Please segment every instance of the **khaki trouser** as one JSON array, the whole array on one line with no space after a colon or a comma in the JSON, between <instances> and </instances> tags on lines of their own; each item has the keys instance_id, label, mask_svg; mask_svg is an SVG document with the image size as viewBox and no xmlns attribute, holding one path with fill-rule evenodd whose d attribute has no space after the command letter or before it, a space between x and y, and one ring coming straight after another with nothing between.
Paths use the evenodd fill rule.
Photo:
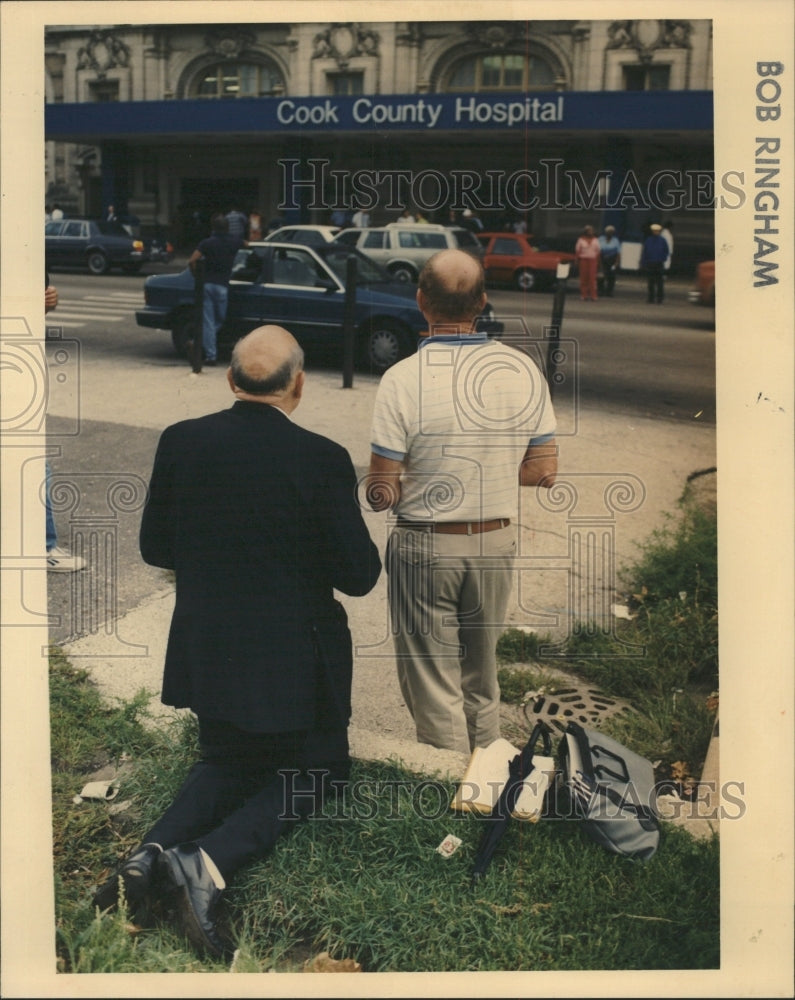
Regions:
<instances>
[{"instance_id":1,"label":"khaki trouser","mask_svg":"<svg viewBox=\"0 0 795 1000\"><path fill-rule=\"evenodd\" d=\"M516 550L516 528L509 527L474 535L444 534L396 526L390 537L386 557L390 612L401 692L415 722L418 742L467 753L475 746L486 746L500 736L500 693L497 679L496 644L502 631L513 580L513 562Z\"/></svg>"}]
</instances>

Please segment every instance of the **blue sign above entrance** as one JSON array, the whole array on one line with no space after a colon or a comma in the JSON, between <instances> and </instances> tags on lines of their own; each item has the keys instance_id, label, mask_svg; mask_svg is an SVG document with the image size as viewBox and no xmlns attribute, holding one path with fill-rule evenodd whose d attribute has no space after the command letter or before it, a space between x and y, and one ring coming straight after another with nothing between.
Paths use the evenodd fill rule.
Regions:
<instances>
[{"instance_id":1,"label":"blue sign above entrance","mask_svg":"<svg viewBox=\"0 0 795 1000\"><path fill-rule=\"evenodd\" d=\"M297 133L317 133L407 130L432 132L455 131L593 130L597 131L652 130L656 131L711 130L713 125L713 95L711 91L543 92L532 94L442 94L301 98L276 97L227 100L180 100L53 104L45 106L45 135L48 140L96 140L138 135Z\"/></svg>"}]
</instances>

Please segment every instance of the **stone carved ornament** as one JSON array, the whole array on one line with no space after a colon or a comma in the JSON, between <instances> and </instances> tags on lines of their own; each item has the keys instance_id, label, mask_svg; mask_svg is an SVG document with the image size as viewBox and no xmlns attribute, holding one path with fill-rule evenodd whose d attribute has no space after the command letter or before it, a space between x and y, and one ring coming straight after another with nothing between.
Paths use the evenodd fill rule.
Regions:
<instances>
[{"instance_id":1,"label":"stone carved ornament","mask_svg":"<svg viewBox=\"0 0 795 1000\"><path fill-rule=\"evenodd\" d=\"M345 68L353 57L359 55L377 55L380 39L377 32L362 27L356 23L336 23L315 36L313 43L313 58L333 58L341 68Z\"/></svg>"},{"instance_id":2,"label":"stone carved ornament","mask_svg":"<svg viewBox=\"0 0 795 1000\"><path fill-rule=\"evenodd\" d=\"M471 22L467 24L466 31L469 36L485 48L502 49L517 40L524 40L528 24L523 21L505 21L501 22L493 21L491 22Z\"/></svg>"},{"instance_id":3,"label":"stone carved ornament","mask_svg":"<svg viewBox=\"0 0 795 1000\"><path fill-rule=\"evenodd\" d=\"M631 48L636 50L641 60L650 60L655 50L662 48L689 48L692 26L689 21L681 20L619 20L611 23L608 29L609 39L607 49Z\"/></svg>"},{"instance_id":4,"label":"stone carved ornament","mask_svg":"<svg viewBox=\"0 0 795 1000\"><path fill-rule=\"evenodd\" d=\"M129 63L130 53L129 47L112 33L98 30L93 30L90 35L87 45L80 48L77 55L77 68L95 70L98 79L103 79L109 70L118 67L127 67Z\"/></svg>"},{"instance_id":5,"label":"stone carved ornament","mask_svg":"<svg viewBox=\"0 0 795 1000\"><path fill-rule=\"evenodd\" d=\"M224 59L232 60L238 58L244 50L252 47L256 42L255 36L251 32L230 27L222 30L217 30L207 34L205 40L207 47L215 54Z\"/></svg>"}]
</instances>

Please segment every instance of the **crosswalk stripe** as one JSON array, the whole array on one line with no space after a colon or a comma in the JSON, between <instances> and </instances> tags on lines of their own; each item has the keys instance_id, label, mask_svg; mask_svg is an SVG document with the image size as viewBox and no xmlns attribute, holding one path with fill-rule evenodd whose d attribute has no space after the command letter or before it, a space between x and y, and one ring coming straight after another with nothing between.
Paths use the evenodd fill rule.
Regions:
<instances>
[{"instance_id":1,"label":"crosswalk stripe","mask_svg":"<svg viewBox=\"0 0 795 1000\"><path fill-rule=\"evenodd\" d=\"M73 319L98 320L106 320L112 322L120 321L126 317L117 313L111 313L104 311L93 311L82 309L64 309L60 314L65 317Z\"/></svg>"},{"instance_id":2,"label":"crosswalk stripe","mask_svg":"<svg viewBox=\"0 0 795 1000\"><path fill-rule=\"evenodd\" d=\"M84 326L89 322L118 323L132 318L133 310L142 304L141 294L122 292L113 292L108 295L88 295L73 301L59 303L57 315L47 324L48 328L76 329Z\"/></svg>"},{"instance_id":3,"label":"crosswalk stripe","mask_svg":"<svg viewBox=\"0 0 795 1000\"><path fill-rule=\"evenodd\" d=\"M112 293L107 296L91 295L85 296L80 301L96 301L107 302L110 300L117 301L121 304L129 302L142 302L143 295L128 293Z\"/></svg>"}]
</instances>

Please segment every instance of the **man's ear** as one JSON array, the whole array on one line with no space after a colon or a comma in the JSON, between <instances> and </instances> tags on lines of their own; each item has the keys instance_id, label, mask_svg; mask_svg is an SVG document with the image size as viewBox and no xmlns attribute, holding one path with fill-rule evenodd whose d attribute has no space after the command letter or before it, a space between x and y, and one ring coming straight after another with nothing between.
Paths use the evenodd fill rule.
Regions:
<instances>
[{"instance_id":1,"label":"man's ear","mask_svg":"<svg viewBox=\"0 0 795 1000\"><path fill-rule=\"evenodd\" d=\"M235 393L237 389L235 384L231 367L227 369L226 375L227 381L233 393Z\"/></svg>"},{"instance_id":2,"label":"man's ear","mask_svg":"<svg viewBox=\"0 0 795 1000\"><path fill-rule=\"evenodd\" d=\"M297 401L301 399L305 383L305 373L302 368L297 374L295 380L293 395Z\"/></svg>"}]
</instances>

